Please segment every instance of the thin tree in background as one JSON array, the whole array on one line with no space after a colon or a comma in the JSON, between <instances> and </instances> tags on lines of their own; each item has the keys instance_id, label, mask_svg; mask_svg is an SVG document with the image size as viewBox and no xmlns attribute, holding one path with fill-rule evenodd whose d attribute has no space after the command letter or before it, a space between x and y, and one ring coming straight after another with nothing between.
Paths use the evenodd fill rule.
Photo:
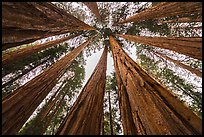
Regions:
<instances>
[{"instance_id":1,"label":"thin tree in background","mask_svg":"<svg viewBox=\"0 0 204 137\"><path fill-rule=\"evenodd\" d=\"M202 78L202 72L198 70L186 65L182 63L177 60L175 60L158 52L156 52L154 53L162 57L163 58L167 59L168 60L181 67L185 69L186 69L192 73L193 73Z\"/></svg>"},{"instance_id":2,"label":"thin tree in background","mask_svg":"<svg viewBox=\"0 0 204 137\"><path fill-rule=\"evenodd\" d=\"M76 48L67 55L58 61L39 75L21 87L4 98L2 104L2 134L15 134L23 125L26 121L32 114L34 111L43 100L48 94L50 90L54 87L57 81L57 80L64 72L69 66L73 60L77 57L86 46L91 42L94 37L92 37L87 41L82 44L78 47Z\"/></svg>"},{"instance_id":3,"label":"thin tree in background","mask_svg":"<svg viewBox=\"0 0 204 137\"><path fill-rule=\"evenodd\" d=\"M101 124L103 109L103 101L105 88L106 76L107 56L107 48L105 45L105 48L101 57L91 76L79 95L77 99L68 113L66 117L60 126L57 132L57 134L62 135L71 135L75 134L84 135L99 135L101 131Z\"/></svg>"},{"instance_id":4,"label":"thin tree in background","mask_svg":"<svg viewBox=\"0 0 204 137\"><path fill-rule=\"evenodd\" d=\"M128 35L116 34L116 36L118 36L128 40L131 41L147 45L152 46L153 46L170 50L180 53L199 60L202 60L202 38L200 37L154 37L142 36Z\"/></svg>"},{"instance_id":5,"label":"thin tree in background","mask_svg":"<svg viewBox=\"0 0 204 137\"><path fill-rule=\"evenodd\" d=\"M110 38L110 42L113 56L114 60L114 67L115 67L118 86L119 98L122 120L125 134L139 134L143 135L156 134L174 134L172 135L202 134L202 123L200 118L196 115L175 97L172 92L168 90L152 78L135 63L125 52L119 45L111 35Z\"/></svg>"},{"instance_id":6,"label":"thin tree in background","mask_svg":"<svg viewBox=\"0 0 204 137\"><path fill-rule=\"evenodd\" d=\"M118 24L121 24L131 22L139 22L144 20L153 19L158 19L166 17L170 17L180 15L188 15L193 14L198 16L202 15L202 3L200 2L162 2L158 4L145 10L138 13L134 15L129 17L126 19L122 21L118 22Z\"/></svg>"},{"instance_id":7,"label":"thin tree in background","mask_svg":"<svg viewBox=\"0 0 204 137\"><path fill-rule=\"evenodd\" d=\"M202 2L152 2L142 3L138 2L110 3L82 2L89 8L91 12L86 11L74 2L25 2L21 3L15 2L2 2L2 13L2 76L2 135L18 134L25 135L52 135L56 134L63 135L111 135L123 134L128 135L202 135L202 129L202 70L202 29ZM94 51L102 49L103 45L106 45L100 59L87 83L84 87L85 70L84 66ZM115 73L110 76L106 75L108 51L112 52ZM34 45L37 41L45 38L50 40L50 36L57 37L62 34L63 38L44 43ZM125 51L122 47L136 55L137 64ZM83 34L73 41L63 42L81 34ZM116 41L112 34L124 39ZM79 45L83 38L91 38ZM136 54L132 52L132 48L136 48ZM84 60L84 53L88 58ZM138 43L136 46L132 41ZM68 37L63 37L70 33Z\"/></svg>"},{"instance_id":8,"label":"thin tree in background","mask_svg":"<svg viewBox=\"0 0 204 137\"><path fill-rule=\"evenodd\" d=\"M2 5L2 50L5 50L9 48L18 46L24 44L30 43L40 39L55 35L62 34L69 32L84 30L92 30L96 29L92 27L79 20L65 11L55 6L54 4L46 2L3 2Z\"/></svg>"},{"instance_id":9,"label":"thin tree in background","mask_svg":"<svg viewBox=\"0 0 204 137\"><path fill-rule=\"evenodd\" d=\"M94 13L98 20L101 21L101 15L100 15L98 7L96 2L82 2L92 11L90 12Z\"/></svg>"},{"instance_id":10,"label":"thin tree in background","mask_svg":"<svg viewBox=\"0 0 204 137\"><path fill-rule=\"evenodd\" d=\"M196 22L202 22L202 17L199 17L195 19L187 17L182 17L184 18L178 18L170 20L163 21L159 21L159 23L163 24L168 23L183 23Z\"/></svg>"},{"instance_id":11,"label":"thin tree in background","mask_svg":"<svg viewBox=\"0 0 204 137\"><path fill-rule=\"evenodd\" d=\"M2 56L2 66L8 65L23 59L24 58L29 56L35 53L45 49L53 46L68 40L78 36L81 34L76 34L74 35L70 35L72 36L65 37L51 41L43 43L44 44L40 44L25 48L17 50L16 50L12 52L7 53Z\"/></svg>"},{"instance_id":12,"label":"thin tree in background","mask_svg":"<svg viewBox=\"0 0 204 137\"><path fill-rule=\"evenodd\" d=\"M110 118L110 127L111 135L114 135L113 130L113 125L112 112L111 102L110 91L108 93L109 106Z\"/></svg>"}]
</instances>

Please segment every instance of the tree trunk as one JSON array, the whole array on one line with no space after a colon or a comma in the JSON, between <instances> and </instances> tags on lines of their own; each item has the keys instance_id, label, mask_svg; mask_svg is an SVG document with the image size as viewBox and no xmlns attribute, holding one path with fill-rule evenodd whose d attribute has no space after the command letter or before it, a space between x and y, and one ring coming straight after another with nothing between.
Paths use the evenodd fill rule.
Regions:
<instances>
[{"instance_id":1,"label":"tree trunk","mask_svg":"<svg viewBox=\"0 0 204 137\"><path fill-rule=\"evenodd\" d=\"M49 115L47 120L46 121L41 133L39 134L41 135L45 132L51 121L55 115L56 113L59 109L59 107L62 107L60 106L62 102L63 101L65 96L67 95L65 94L64 94L57 104L56 105L56 106L51 114Z\"/></svg>"},{"instance_id":2,"label":"tree trunk","mask_svg":"<svg viewBox=\"0 0 204 137\"><path fill-rule=\"evenodd\" d=\"M90 12L94 13L98 20L101 21L101 18L98 7L96 2L82 2L92 11Z\"/></svg>"},{"instance_id":3,"label":"tree trunk","mask_svg":"<svg viewBox=\"0 0 204 137\"><path fill-rule=\"evenodd\" d=\"M110 91L108 92L109 96L108 95L109 99L109 105L110 119L110 127L111 135L114 135L113 130L113 125L112 114L111 101L110 95Z\"/></svg>"},{"instance_id":4,"label":"tree trunk","mask_svg":"<svg viewBox=\"0 0 204 137\"><path fill-rule=\"evenodd\" d=\"M55 6L54 4L46 2L20 2L22 3L16 2L3 2L2 5L2 50L8 49L9 48L18 46L23 44L27 44L46 37L52 36L69 32L84 30L94 30L96 29L92 27L79 20L65 11Z\"/></svg>"},{"instance_id":5,"label":"tree trunk","mask_svg":"<svg viewBox=\"0 0 204 137\"><path fill-rule=\"evenodd\" d=\"M139 22L144 20L153 19L157 19L166 17L170 17L180 15L186 15L193 14L202 15L202 3L200 2L162 2L158 4L145 10L134 15L129 17L126 19L118 23L119 24L121 24L131 22Z\"/></svg>"},{"instance_id":6,"label":"tree trunk","mask_svg":"<svg viewBox=\"0 0 204 137\"><path fill-rule=\"evenodd\" d=\"M107 55L107 48L105 45L105 48L101 57L91 76L86 84L75 102L68 113L65 119L60 126L57 132L57 134L62 135L73 135L77 134L82 135L99 135L101 130L101 122L103 110L103 101L105 88L106 76Z\"/></svg>"},{"instance_id":7,"label":"tree trunk","mask_svg":"<svg viewBox=\"0 0 204 137\"><path fill-rule=\"evenodd\" d=\"M17 51L10 52L2 56L2 65L4 68L4 66L12 64L14 62L16 62L25 58L26 57L31 56L33 54L45 49L53 46L68 40L80 35L81 34L76 34L78 35L73 35L66 37L64 37L60 39L58 39L51 41L41 44L29 47L23 49L15 50Z\"/></svg>"},{"instance_id":8,"label":"tree trunk","mask_svg":"<svg viewBox=\"0 0 204 137\"><path fill-rule=\"evenodd\" d=\"M91 39L85 42L80 46L76 48L67 55L58 61L39 75L21 87L16 90L16 93L15 91L9 96L3 99L2 106L2 134L15 134L23 125L26 121L32 114L34 111L43 100L48 94L50 90L54 87L57 81L57 80L65 71L70 65L72 61L76 58L87 45L91 42L92 38Z\"/></svg>"},{"instance_id":9,"label":"tree trunk","mask_svg":"<svg viewBox=\"0 0 204 137\"><path fill-rule=\"evenodd\" d=\"M201 119L175 97L171 91L169 91L152 78L144 71L131 59L119 45L111 35L110 38L110 43L114 60L114 66L116 70L116 76L119 89L118 92L124 95L124 97L119 96L120 106L121 111L125 111L128 109L131 109L127 111L128 116L132 116L133 121L132 119L131 123L124 123L127 121L123 121L123 119L127 119L126 115L124 116L122 112L121 114L124 128L124 133L126 134L157 135L171 134L173 135L202 134L202 124ZM134 128L129 129L129 132L126 131L128 126L131 126L125 124L130 124L134 125ZM121 105L122 104L126 104L130 106L128 108ZM122 84L123 90L120 89ZM126 98L126 101L121 99Z\"/></svg>"},{"instance_id":10,"label":"tree trunk","mask_svg":"<svg viewBox=\"0 0 204 137\"><path fill-rule=\"evenodd\" d=\"M170 58L166 56L161 54L161 53L156 52L155 54L157 54L163 58L164 58L170 61L183 68L186 69L192 73L193 73L202 78L202 72L201 72L198 70L194 68L191 68L191 67L184 64L176 60Z\"/></svg>"},{"instance_id":11,"label":"tree trunk","mask_svg":"<svg viewBox=\"0 0 204 137\"><path fill-rule=\"evenodd\" d=\"M202 38L200 37L155 37L139 36L129 35L115 34L120 37L121 37L130 41L132 41L143 44L153 46L170 50L180 53L199 60L202 60Z\"/></svg>"},{"instance_id":12,"label":"tree trunk","mask_svg":"<svg viewBox=\"0 0 204 137\"><path fill-rule=\"evenodd\" d=\"M24 71L19 75L7 82L2 85L2 89L3 88L7 86L10 85L15 81L29 72L33 70L39 66L43 64L48 61L51 57L50 55L50 57L46 59L41 62L38 63L34 66L28 69L27 69Z\"/></svg>"},{"instance_id":13,"label":"tree trunk","mask_svg":"<svg viewBox=\"0 0 204 137\"><path fill-rule=\"evenodd\" d=\"M195 26L197 27L193 26L192 27L186 26L181 26L183 27L179 26L177 27L171 27L171 29L179 30L180 29L186 30L193 29L198 29L196 30L202 29L202 26Z\"/></svg>"},{"instance_id":14,"label":"tree trunk","mask_svg":"<svg viewBox=\"0 0 204 137\"><path fill-rule=\"evenodd\" d=\"M170 20L162 21L160 21L161 24L170 23L184 23L197 22L202 22L202 17L194 19L193 18L185 17L186 18L182 17L184 18L178 18Z\"/></svg>"},{"instance_id":15,"label":"tree trunk","mask_svg":"<svg viewBox=\"0 0 204 137\"><path fill-rule=\"evenodd\" d=\"M62 86L63 85L61 85L58 90L53 94L55 95L52 95L48 102L42 107L40 111L34 119L34 122L30 123L32 124L28 126L30 127L26 128L26 131L25 129L24 134L29 135L40 135L45 124L44 125L45 118L44 120L43 115L45 115L50 107L50 105L53 101L53 100L56 96ZM39 132L36 132L37 131Z\"/></svg>"}]
</instances>

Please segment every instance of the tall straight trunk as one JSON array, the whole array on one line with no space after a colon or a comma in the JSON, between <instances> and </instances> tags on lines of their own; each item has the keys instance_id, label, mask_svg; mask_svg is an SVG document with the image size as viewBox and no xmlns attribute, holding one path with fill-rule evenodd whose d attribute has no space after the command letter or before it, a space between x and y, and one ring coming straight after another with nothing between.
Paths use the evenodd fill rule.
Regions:
<instances>
[{"instance_id":1,"label":"tall straight trunk","mask_svg":"<svg viewBox=\"0 0 204 137\"><path fill-rule=\"evenodd\" d=\"M15 77L9 81L3 84L2 87L3 88L9 85L10 85L15 81L29 72L33 70L39 66L43 64L48 61L51 57L50 55L50 57L38 63L32 67L28 69L27 69L24 71L19 75Z\"/></svg>"},{"instance_id":2,"label":"tall straight trunk","mask_svg":"<svg viewBox=\"0 0 204 137\"><path fill-rule=\"evenodd\" d=\"M66 78L57 90L51 97L49 100L37 115L37 118L36 116L35 121L38 121L33 123L32 124L32 125L28 127L24 133L26 134L33 135L42 135L46 129L45 128L46 125L49 124L49 122L47 121L51 120L50 116L47 115L49 114L51 110L54 111L55 111L54 106L55 106L57 101L62 99L58 99L62 96L64 96L67 94L63 92L63 91L65 87L63 87L66 82L67 82L68 78ZM57 109L59 109L58 107ZM45 123L46 121L46 124ZM37 131L39 132L36 132Z\"/></svg>"},{"instance_id":3,"label":"tall straight trunk","mask_svg":"<svg viewBox=\"0 0 204 137\"><path fill-rule=\"evenodd\" d=\"M73 35L66 37L65 37L58 39L52 41L46 42L45 43L33 46L22 49L17 50L12 52L10 52L2 56L2 65L4 68L4 66L12 64L14 62L16 62L25 58L26 57L31 56L33 54L45 49L53 46L68 40L80 35L81 34L75 34L77 35Z\"/></svg>"},{"instance_id":4,"label":"tall straight trunk","mask_svg":"<svg viewBox=\"0 0 204 137\"><path fill-rule=\"evenodd\" d=\"M101 57L91 76L73 105L62 123L59 128L57 132L57 134L62 135L72 135L77 134L82 135L99 135L101 130L101 122L103 110L103 101L105 88L106 76L107 55L107 48L105 45L105 48Z\"/></svg>"},{"instance_id":5,"label":"tall straight trunk","mask_svg":"<svg viewBox=\"0 0 204 137\"><path fill-rule=\"evenodd\" d=\"M122 122L123 129L124 135L134 135L138 134L136 129L136 125L135 125L133 120L133 116L131 112L131 107L129 103L129 99L127 95L126 89L122 82L122 80L120 76L120 73L119 68L117 63L115 63L115 55L113 54L114 64L114 66L116 78L118 89L118 98L120 111ZM110 44L113 45L111 44L116 43L113 41L112 43L111 40L112 39L110 36ZM113 53L113 51L112 47L111 45L112 53ZM113 47L116 48L118 47Z\"/></svg>"},{"instance_id":6,"label":"tall straight trunk","mask_svg":"<svg viewBox=\"0 0 204 137\"><path fill-rule=\"evenodd\" d=\"M202 3L200 2L162 2L158 4L143 11L131 16L124 20L118 23L119 24L121 24L131 22L139 22L144 20L153 19L157 19L166 17L170 17L180 15L188 15L193 14L202 15Z\"/></svg>"},{"instance_id":7,"label":"tall straight trunk","mask_svg":"<svg viewBox=\"0 0 204 137\"><path fill-rule=\"evenodd\" d=\"M110 95L110 91L108 92L109 102L109 108L110 116L109 114L110 121L110 125L111 135L114 135L113 130L113 125L112 114L111 101Z\"/></svg>"},{"instance_id":8,"label":"tall straight trunk","mask_svg":"<svg viewBox=\"0 0 204 137\"><path fill-rule=\"evenodd\" d=\"M180 53L199 60L202 60L202 38L200 37L155 37L139 36L129 35L115 34L118 36L128 40L131 41L147 45L152 46L153 46L170 50Z\"/></svg>"},{"instance_id":9,"label":"tall straight trunk","mask_svg":"<svg viewBox=\"0 0 204 137\"><path fill-rule=\"evenodd\" d=\"M176 27L171 27L171 29L179 30L180 29L186 30L193 29L198 29L196 30L202 29L202 26L195 26L197 27L193 26L192 27L186 26L180 26Z\"/></svg>"},{"instance_id":10,"label":"tall straight trunk","mask_svg":"<svg viewBox=\"0 0 204 137\"><path fill-rule=\"evenodd\" d=\"M56 113L59 109L59 107L62 107L60 106L63 101L65 96L67 95L65 93L60 100L58 101L60 102L57 102L56 106L53 111L48 117L45 123L45 125L44 125L42 130L40 134L41 135L45 132L51 121L54 117Z\"/></svg>"},{"instance_id":11,"label":"tall straight trunk","mask_svg":"<svg viewBox=\"0 0 204 137\"><path fill-rule=\"evenodd\" d=\"M64 95L62 96L67 95L65 93L63 94L62 90L54 99L51 103L50 101L49 107L45 110L47 111L44 111L43 115L42 113L41 121L43 121L44 120L47 115L48 117L48 115L55 105L57 101L58 101L62 94ZM60 89L59 88L59 90L60 90Z\"/></svg>"},{"instance_id":12,"label":"tall straight trunk","mask_svg":"<svg viewBox=\"0 0 204 137\"><path fill-rule=\"evenodd\" d=\"M92 11L90 12L94 13L98 20L101 21L101 18L98 7L96 2L82 2Z\"/></svg>"},{"instance_id":13,"label":"tall straight trunk","mask_svg":"<svg viewBox=\"0 0 204 137\"><path fill-rule=\"evenodd\" d=\"M174 96L172 92L168 90L152 78L144 71L131 59L119 45L115 39L110 35L110 43L114 60L114 66L116 71L116 75L118 87L120 107L122 113L121 113L124 129L124 133L127 134L156 135L162 135L171 134L173 135L202 134L202 124L201 119ZM131 116L132 120L127 123L128 116ZM126 104L130 106L128 108L120 104ZM134 125L134 128L128 129L131 125ZM127 115L122 115L126 112ZM121 86L123 88L121 91ZM124 119L127 121L123 121Z\"/></svg>"},{"instance_id":14,"label":"tall straight trunk","mask_svg":"<svg viewBox=\"0 0 204 137\"><path fill-rule=\"evenodd\" d=\"M202 78L202 72L194 68L191 68L191 67L184 64L178 61L168 57L169 56L166 56L160 53L156 52L155 54L157 54L163 58L164 58L170 61L183 68L186 69L192 73L193 73Z\"/></svg>"},{"instance_id":15,"label":"tall straight trunk","mask_svg":"<svg viewBox=\"0 0 204 137\"><path fill-rule=\"evenodd\" d=\"M71 63L81 52L91 41L93 37L92 38L80 45L80 46L76 48L67 55L58 61L39 75L19 88L15 91L9 96L3 99L2 106L2 134L15 134L23 125L32 114L34 111L43 100L48 94L55 85L57 81L57 80L66 70L70 65Z\"/></svg>"},{"instance_id":16,"label":"tall straight trunk","mask_svg":"<svg viewBox=\"0 0 204 137\"><path fill-rule=\"evenodd\" d=\"M62 34L69 32L71 32L83 30L94 30L96 29L86 24L73 16L69 14L65 11L64 10L57 7L54 4L47 2L4 2L2 4L2 50L33 42L37 40L51 36Z\"/></svg>"},{"instance_id":17,"label":"tall straight trunk","mask_svg":"<svg viewBox=\"0 0 204 137\"><path fill-rule=\"evenodd\" d=\"M161 24L170 23L182 23L195 22L202 22L202 17L194 19L189 17L184 17L182 18L178 18L170 20L162 21L160 21Z\"/></svg>"}]
</instances>

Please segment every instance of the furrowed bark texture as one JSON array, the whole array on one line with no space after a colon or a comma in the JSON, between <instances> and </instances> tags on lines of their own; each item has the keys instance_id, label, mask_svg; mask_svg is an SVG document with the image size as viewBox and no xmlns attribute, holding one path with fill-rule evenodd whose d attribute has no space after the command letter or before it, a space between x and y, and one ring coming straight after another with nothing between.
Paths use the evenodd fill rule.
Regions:
<instances>
[{"instance_id":1,"label":"furrowed bark texture","mask_svg":"<svg viewBox=\"0 0 204 137\"><path fill-rule=\"evenodd\" d=\"M42 135L46 130L49 125L56 112L56 109L59 109L59 107L53 107L57 104L57 106L60 105L58 104L60 101L60 104L63 100L65 95L66 95L66 91L65 94L63 91L64 87L62 86L66 83L66 79L60 86L56 92L51 97L49 100L37 115L36 121L38 121L34 123L26 129L25 134L28 135ZM60 99L59 99L62 95L63 97ZM59 102L57 103L56 103L57 101ZM49 111L53 110L52 111L52 112ZM48 114L51 113L50 115ZM53 113L54 111L55 113Z\"/></svg>"},{"instance_id":2,"label":"furrowed bark texture","mask_svg":"<svg viewBox=\"0 0 204 137\"><path fill-rule=\"evenodd\" d=\"M13 52L10 52L2 56L2 65L3 67L7 65L12 64L14 62L16 62L25 58L26 57L31 56L33 54L45 49L53 46L68 40L73 38L77 36L79 36L79 34L75 35L73 35L66 37L65 37L58 39L52 41L46 42L45 43L33 46L22 49L17 50Z\"/></svg>"},{"instance_id":3,"label":"furrowed bark texture","mask_svg":"<svg viewBox=\"0 0 204 137\"><path fill-rule=\"evenodd\" d=\"M42 73L16 90L9 96L4 98L2 104L2 134L15 134L23 125L32 114L34 111L43 100L48 94L55 85L58 79L70 65L73 60L78 56L85 47L89 44L92 39L90 39L82 44L78 47L76 48L67 55L58 61L53 65L47 69Z\"/></svg>"},{"instance_id":4,"label":"furrowed bark texture","mask_svg":"<svg viewBox=\"0 0 204 137\"><path fill-rule=\"evenodd\" d=\"M176 135L202 134L202 123L200 118L196 115L182 103L169 91L152 78L137 65L137 63L132 60L119 45L115 39L110 35L110 43L114 60L114 66L116 71L116 75L118 87L119 101L121 112L122 121L124 129L124 134L152 135L161 135L165 134Z\"/></svg>"},{"instance_id":5,"label":"furrowed bark texture","mask_svg":"<svg viewBox=\"0 0 204 137\"><path fill-rule=\"evenodd\" d=\"M116 34L116 36L118 36L128 40L131 41L138 43L144 44L146 45L153 46L157 47L174 51L188 56L199 60L202 60L202 38L200 37L154 37L140 36L128 35Z\"/></svg>"},{"instance_id":6,"label":"furrowed bark texture","mask_svg":"<svg viewBox=\"0 0 204 137\"><path fill-rule=\"evenodd\" d=\"M193 14L198 15L202 15L202 3L200 2L162 2L158 4L145 10L134 15L118 23L119 24L121 24L131 22L139 22L144 20L153 19L157 19L161 18L174 16L181 15L188 15Z\"/></svg>"},{"instance_id":7,"label":"furrowed bark texture","mask_svg":"<svg viewBox=\"0 0 204 137\"><path fill-rule=\"evenodd\" d=\"M60 126L57 132L57 134L62 135L77 135L75 134L84 135L99 135L101 130L101 122L103 110L103 102L105 87L106 75L107 55L107 48L106 46L101 57L91 76L86 84L75 102L68 113L65 119Z\"/></svg>"},{"instance_id":8,"label":"furrowed bark texture","mask_svg":"<svg viewBox=\"0 0 204 137\"><path fill-rule=\"evenodd\" d=\"M169 56L166 56L160 53L156 52L155 54L157 54L163 58L164 58L170 61L183 68L186 69L192 73L197 75L198 76L202 78L202 72L194 68L191 68L191 67L184 64L178 61L168 57Z\"/></svg>"},{"instance_id":9,"label":"furrowed bark texture","mask_svg":"<svg viewBox=\"0 0 204 137\"><path fill-rule=\"evenodd\" d=\"M94 13L98 20L101 21L101 18L98 7L96 2L82 2L92 11L90 12Z\"/></svg>"},{"instance_id":10,"label":"furrowed bark texture","mask_svg":"<svg viewBox=\"0 0 204 137\"><path fill-rule=\"evenodd\" d=\"M54 4L46 2L20 2L22 3L16 2L3 2L2 5L2 50L8 49L9 48L18 46L23 44L27 44L36 41L36 40L52 36L69 32L84 30L92 30L96 29L92 27L79 20L65 11L55 6Z\"/></svg>"}]
</instances>

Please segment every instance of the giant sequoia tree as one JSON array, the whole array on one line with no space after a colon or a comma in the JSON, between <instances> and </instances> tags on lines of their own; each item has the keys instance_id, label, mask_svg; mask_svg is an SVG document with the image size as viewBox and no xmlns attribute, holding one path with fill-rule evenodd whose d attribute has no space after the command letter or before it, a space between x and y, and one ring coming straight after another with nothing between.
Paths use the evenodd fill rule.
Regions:
<instances>
[{"instance_id":1,"label":"giant sequoia tree","mask_svg":"<svg viewBox=\"0 0 204 137\"><path fill-rule=\"evenodd\" d=\"M78 134L82 135L119 134L136 135L181 135L202 134L202 123L200 117L202 113L202 97L200 84L202 79L202 37L202 6L200 2L149 2L143 3L137 2L113 3L89 2L25 2L21 3L15 2L2 2L2 71L3 77L2 90L2 135L19 134L35 134L39 135L46 134L73 135ZM82 80L86 72L83 65L90 66L93 62L86 64L85 54L88 57L104 47L103 53L87 82ZM114 76L107 78L106 74L108 53L110 52L114 67L113 71ZM136 57L136 61L131 57L130 52Z\"/></svg>"}]
</instances>

